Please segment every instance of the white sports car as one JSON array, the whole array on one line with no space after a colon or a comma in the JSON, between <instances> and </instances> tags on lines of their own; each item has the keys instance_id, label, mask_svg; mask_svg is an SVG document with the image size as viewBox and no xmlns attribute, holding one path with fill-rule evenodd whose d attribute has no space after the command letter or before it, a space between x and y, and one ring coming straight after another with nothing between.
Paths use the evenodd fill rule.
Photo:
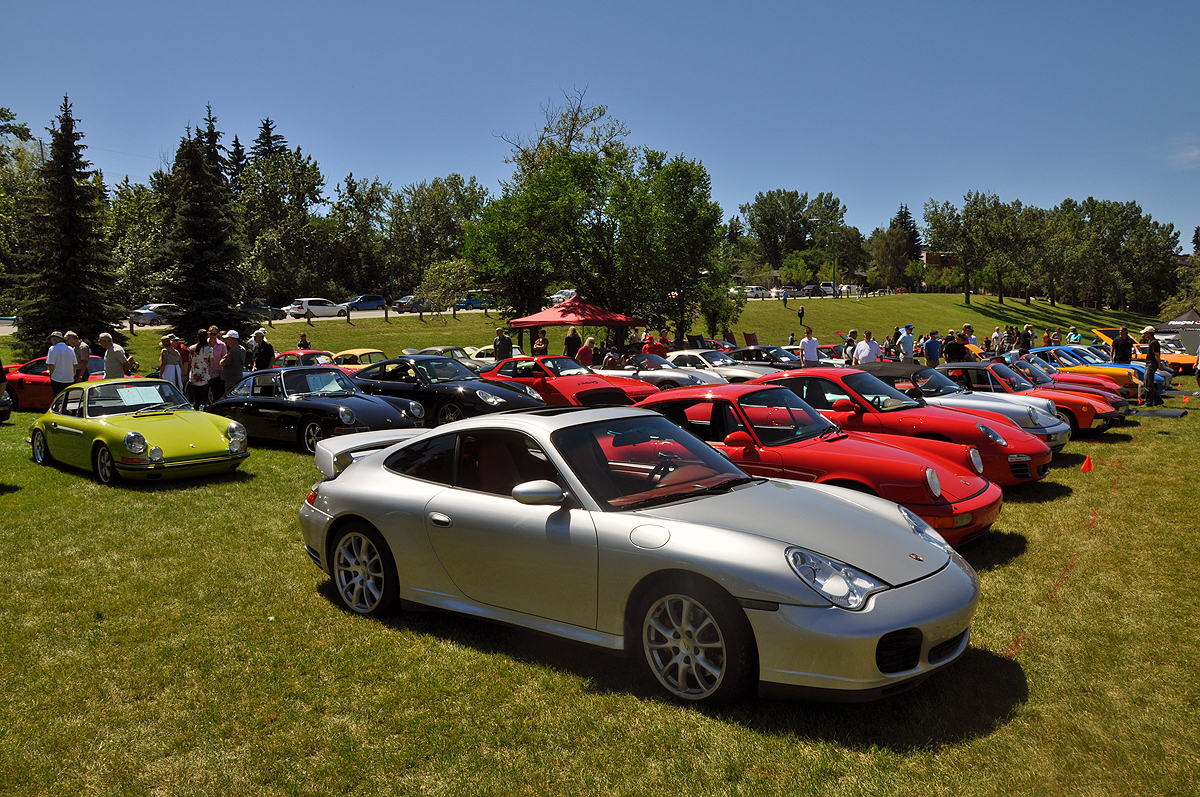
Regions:
<instances>
[{"instance_id":1,"label":"white sports car","mask_svg":"<svg viewBox=\"0 0 1200 797\"><path fill-rule=\"evenodd\" d=\"M979 596L979 583L971 567L920 518L896 504L843 489L750 477L707 445L656 413L630 408L554 407L470 418L428 431L371 432L319 442L316 463L324 476L300 506L300 522L309 557L330 576L340 603L350 611L371 615L397 610L402 600L490 619L629 653L650 681L678 700L721 705L757 684L763 694L862 700L891 694L916 684L963 654Z\"/></svg>"}]
</instances>

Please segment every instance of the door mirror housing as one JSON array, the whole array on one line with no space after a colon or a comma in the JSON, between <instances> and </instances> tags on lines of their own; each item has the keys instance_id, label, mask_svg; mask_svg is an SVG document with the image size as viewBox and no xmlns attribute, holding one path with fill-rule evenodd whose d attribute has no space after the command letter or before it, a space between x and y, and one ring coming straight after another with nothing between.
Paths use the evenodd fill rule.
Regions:
<instances>
[{"instance_id":1,"label":"door mirror housing","mask_svg":"<svg viewBox=\"0 0 1200 797\"><path fill-rule=\"evenodd\" d=\"M849 412L853 413L860 412L861 408L852 400L845 398L835 400L832 406L832 410L836 412Z\"/></svg>"},{"instance_id":2,"label":"door mirror housing","mask_svg":"<svg viewBox=\"0 0 1200 797\"><path fill-rule=\"evenodd\" d=\"M725 438L723 444L728 447L733 448L754 448L754 441L746 431L734 431Z\"/></svg>"},{"instance_id":3,"label":"door mirror housing","mask_svg":"<svg viewBox=\"0 0 1200 797\"><path fill-rule=\"evenodd\" d=\"M516 485L512 491L512 497L520 503L528 505L560 505L565 501L566 495L560 486L550 480L535 480Z\"/></svg>"}]
</instances>

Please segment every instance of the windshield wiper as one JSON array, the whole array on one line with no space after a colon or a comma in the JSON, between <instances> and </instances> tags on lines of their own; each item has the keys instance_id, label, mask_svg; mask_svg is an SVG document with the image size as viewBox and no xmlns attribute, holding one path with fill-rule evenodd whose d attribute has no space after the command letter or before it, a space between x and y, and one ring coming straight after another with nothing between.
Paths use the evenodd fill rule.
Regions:
<instances>
[{"instance_id":1,"label":"windshield wiper","mask_svg":"<svg viewBox=\"0 0 1200 797\"><path fill-rule=\"evenodd\" d=\"M751 483L762 483L768 481L762 477L743 476L731 478L709 487L686 494L689 496L694 496L709 495L727 493L736 487Z\"/></svg>"},{"instance_id":2,"label":"windshield wiper","mask_svg":"<svg viewBox=\"0 0 1200 797\"><path fill-rule=\"evenodd\" d=\"M160 403L141 408L134 413L136 415L152 412L161 411L165 409L174 409L174 405L168 402L162 402Z\"/></svg>"}]
</instances>

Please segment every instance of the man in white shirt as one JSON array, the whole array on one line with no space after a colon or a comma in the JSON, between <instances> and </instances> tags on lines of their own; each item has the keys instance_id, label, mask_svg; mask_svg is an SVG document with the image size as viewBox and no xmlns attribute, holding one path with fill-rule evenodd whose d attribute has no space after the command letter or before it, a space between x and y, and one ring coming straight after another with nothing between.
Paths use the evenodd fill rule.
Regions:
<instances>
[{"instance_id":1,"label":"man in white shirt","mask_svg":"<svg viewBox=\"0 0 1200 797\"><path fill-rule=\"evenodd\" d=\"M812 328L805 327L805 336L801 339L799 344L801 353L801 358L803 367L814 367L819 365L819 341L812 334Z\"/></svg>"},{"instance_id":2,"label":"man in white shirt","mask_svg":"<svg viewBox=\"0 0 1200 797\"><path fill-rule=\"evenodd\" d=\"M914 345L913 332L913 324L910 323L905 325L904 329L897 341L900 351L900 358L901 362L911 362L913 359L913 349Z\"/></svg>"},{"instance_id":3,"label":"man in white shirt","mask_svg":"<svg viewBox=\"0 0 1200 797\"><path fill-rule=\"evenodd\" d=\"M864 335L864 340L855 346L853 364L857 365L865 363L872 363L877 361L882 352L878 342L873 339L873 334L872 330L865 330Z\"/></svg>"},{"instance_id":4,"label":"man in white shirt","mask_svg":"<svg viewBox=\"0 0 1200 797\"><path fill-rule=\"evenodd\" d=\"M70 385L74 383L77 363L76 353L64 341L63 333L55 331L48 337L51 344L47 354L47 361L53 393L56 396Z\"/></svg>"}]
</instances>

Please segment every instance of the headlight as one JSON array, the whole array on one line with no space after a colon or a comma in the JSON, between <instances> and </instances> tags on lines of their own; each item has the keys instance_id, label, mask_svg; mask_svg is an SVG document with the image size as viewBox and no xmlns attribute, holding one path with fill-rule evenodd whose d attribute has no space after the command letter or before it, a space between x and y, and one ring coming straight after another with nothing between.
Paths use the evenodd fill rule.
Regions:
<instances>
[{"instance_id":1,"label":"headlight","mask_svg":"<svg viewBox=\"0 0 1200 797\"><path fill-rule=\"evenodd\" d=\"M245 443L247 439L247 432L243 425L238 422L231 422L226 429L226 436L231 441L237 441L241 443Z\"/></svg>"},{"instance_id":2,"label":"headlight","mask_svg":"<svg viewBox=\"0 0 1200 797\"><path fill-rule=\"evenodd\" d=\"M979 453L978 449L973 446L969 448L969 457L972 465L978 474L982 475L984 471L984 466L981 454Z\"/></svg>"},{"instance_id":3,"label":"headlight","mask_svg":"<svg viewBox=\"0 0 1200 797\"><path fill-rule=\"evenodd\" d=\"M924 520L907 508L900 506L899 510L915 534L936 547L948 553L954 553L953 548Z\"/></svg>"},{"instance_id":4,"label":"headlight","mask_svg":"<svg viewBox=\"0 0 1200 797\"><path fill-rule=\"evenodd\" d=\"M146 441L142 434L135 432L128 432L124 439L124 444L129 452L139 455L143 454L146 450Z\"/></svg>"},{"instance_id":5,"label":"headlight","mask_svg":"<svg viewBox=\"0 0 1200 797\"><path fill-rule=\"evenodd\" d=\"M530 387L525 385L522 385L526 393L531 397L540 401L544 401L541 395L536 391Z\"/></svg>"},{"instance_id":6,"label":"headlight","mask_svg":"<svg viewBox=\"0 0 1200 797\"><path fill-rule=\"evenodd\" d=\"M992 428L984 424L977 423L976 427L988 440L1002 447L1008 447L1007 441L996 431Z\"/></svg>"},{"instance_id":7,"label":"headlight","mask_svg":"<svg viewBox=\"0 0 1200 797\"><path fill-rule=\"evenodd\" d=\"M152 462L159 463L164 462L164 454L160 446L153 446L149 452L149 457Z\"/></svg>"},{"instance_id":8,"label":"headlight","mask_svg":"<svg viewBox=\"0 0 1200 797\"><path fill-rule=\"evenodd\" d=\"M425 408L421 403L413 401L409 401L409 411L414 417L419 419L425 417Z\"/></svg>"},{"instance_id":9,"label":"headlight","mask_svg":"<svg viewBox=\"0 0 1200 797\"><path fill-rule=\"evenodd\" d=\"M870 595L887 589L889 585L851 566L801 548L792 547L785 552L788 561L794 572L808 585L832 603L845 609L856 610L864 607Z\"/></svg>"},{"instance_id":10,"label":"headlight","mask_svg":"<svg viewBox=\"0 0 1200 797\"><path fill-rule=\"evenodd\" d=\"M924 478L928 488L935 499L941 497L942 492L940 482L940 478L935 470L931 467L924 468Z\"/></svg>"},{"instance_id":11,"label":"headlight","mask_svg":"<svg viewBox=\"0 0 1200 797\"><path fill-rule=\"evenodd\" d=\"M477 396L486 403L492 406L497 406L505 402L506 399L481 389L475 391Z\"/></svg>"},{"instance_id":12,"label":"headlight","mask_svg":"<svg viewBox=\"0 0 1200 797\"><path fill-rule=\"evenodd\" d=\"M346 426L353 426L355 418L353 411L351 409L344 407L338 407L338 417L341 423Z\"/></svg>"}]
</instances>

